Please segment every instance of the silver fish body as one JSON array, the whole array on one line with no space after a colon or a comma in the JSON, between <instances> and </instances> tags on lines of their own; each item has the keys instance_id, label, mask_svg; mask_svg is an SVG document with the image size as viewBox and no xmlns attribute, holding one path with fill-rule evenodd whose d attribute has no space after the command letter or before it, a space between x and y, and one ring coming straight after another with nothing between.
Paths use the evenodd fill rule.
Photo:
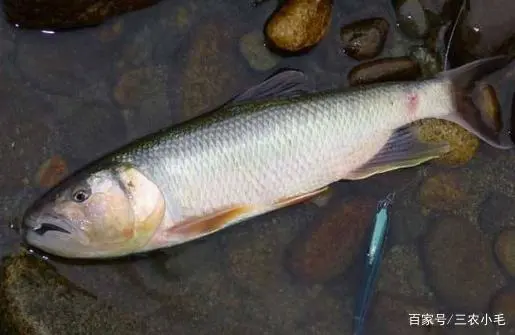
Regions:
<instances>
[{"instance_id":1,"label":"silver fish body","mask_svg":"<svg viewBox=\"0 0 515 335\"><path fill-rule=\"evenodd\" d=\"M494 146L501 147L494 135L486 134L458 114L457 87L452 77L443 76L431 80L369 86L358 90L335 91L274 99L269 98L229 103L213 113L140 140L107 157L60 186L28 212L26 219L28 243L48 252L67 257L110 257L171 246L204 236L241 221L305 199L318 193L332 183L342 179L357 180L378 173L416 165L445 153L449 149L446 144L420 145L408 124L426 118L448 119L464 126ZM70 236L58 230L42 231L41 227L51 216L53 225L63 226ZM485 65L477 63L476 70Z\"/></svg>"}]
</instances>

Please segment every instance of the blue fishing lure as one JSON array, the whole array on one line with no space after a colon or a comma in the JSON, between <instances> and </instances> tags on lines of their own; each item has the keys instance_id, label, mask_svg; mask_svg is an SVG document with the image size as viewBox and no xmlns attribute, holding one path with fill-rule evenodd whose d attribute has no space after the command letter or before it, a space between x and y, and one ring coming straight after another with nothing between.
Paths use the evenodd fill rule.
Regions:
<instances>
[{"instance_id":1,"label":"blue fishing lure","mask_svg":"<svg viewBox=\"0 0 515 335\"><path fill-rule=\"evenodd\" d=\"M375 216L374 226L367 253L364 274L359 297L356 301L356 307L354 315L354 335L361 335L364 329L365 319L374 291L378 272L382 258L389 224L388 215L388 210L394 199L395 193L390 193L387 197L378 203L377 212Z\"/></svg>"}]
</instances>

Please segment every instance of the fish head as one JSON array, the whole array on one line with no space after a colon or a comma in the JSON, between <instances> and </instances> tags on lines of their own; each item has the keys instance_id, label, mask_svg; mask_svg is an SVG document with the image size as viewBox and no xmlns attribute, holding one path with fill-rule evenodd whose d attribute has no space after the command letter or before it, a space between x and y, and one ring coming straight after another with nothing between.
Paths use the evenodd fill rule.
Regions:
<instances>
[{"instance_id":1,"label":"fish head","mask_svg":"<svg viewBox=\"0 0 515 335\"><path fill-rule=\"evenodd\" d=\"M23 221L23 235L27 244L54 255L70 258L103 258L121 256L140 251L151 238L163 220L165 209L163 196L156 185L135 168L128 166L117 166L91 172L83 172L71 177L41 198L27 211Z\"/></svg>"}]
</instances>

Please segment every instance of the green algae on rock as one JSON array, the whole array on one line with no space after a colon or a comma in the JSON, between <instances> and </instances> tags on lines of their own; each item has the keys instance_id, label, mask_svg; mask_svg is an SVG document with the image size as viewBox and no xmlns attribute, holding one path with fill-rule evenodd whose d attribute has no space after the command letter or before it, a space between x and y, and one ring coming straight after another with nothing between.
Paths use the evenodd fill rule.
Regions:
<instances>
[{"instance_id":1,"label":"green algae on rock","mask_svg":"<svg viewBox=\"0 0 515 335\"><path fill-rule=\"evenodd\" d=\"M30 254L21 254L3 259L2 271L0 279L0 324L7 329L7 334L12 335L18 334L29 335L58 334L121 334L133 335L145 333L143 323L128 315L121 313L112 307L101 302L87 292L76 286L63 277L48 263Z\"/></svg>"},{"instance_id":2,"label":"green algae on rock","mask_svg":"<svg viewBox=\"0 0 515 335\"><path fill-rule=\"evenodd\" d=\"M402 80L414 80L420 78L420 66L414 61L408 57L388 57L374 60L362 63L353 68L348 75L348 81L351 86L365 85L366 84Z\"/></svg>"},{"instance_id":3,"label":"green algae on rock","mask_svg":"<svg viewBox=\"0 0 515 335\"><path fill-rule=\"evenodd\" d=\"M491 296L505 284L506 280L497 265L491 251L491 240L470 222L456 216L435 218L439 221L433 223L433 230L428 233L423 243L424 259L428 269L428 280L433 289L438 300L444 302L449 308L458 310L462 313L483 311L487 309Z\"/></svg>"},{"instance_id":4,"label":"green algae on rock","mask_svg":"<svg viewBox=\"0 0 515 335\"><path fill-rule=\"evenodd\" d=\"M331 21L333 0L287 0L278 11L273 14L266 24L265 30L267 38L272 42L272 46L284 51L291 52L295 52L312 47L318 43L324 37L328 30Z\"/></svg>"},{"instance_id":5,"label":"green algae on rock","mask_svg":"<svg viewBox=\"0 0 515 335\"><path fill-rule=\"evenodd\" d=\"M341 40L346 54L357 60L364 60L373 58L379 55L383 48L389 31L389 22L382 18L372 18L353 22L342 27L340 31Z\"/></svg>"},{"instance_id":6,"label":"green algae on rock","mask_svg":"<svg viewBox=\"0 0 515 335\"><path fill-rule=\"evenodd\" d=\"M110 18L118 15L152 6L161 0L116 0L112 1L104 0L4 0L4 11L8 21L12 24L22 28L31 29L53 30L70 29L98 25Z\"/></svg>"},{"instance_id":7,"label":"green algae on rock","mask_svg":"<svg viewBox=\"0 0 515 335\"><path fill-rule=\"evenodd\" d=\"M445 141L450 145L451 149L449 152L432 161L445 165L454 167L464 165L473 158L480 144L479 139L474 135L463 128L449 121L437 119L427 119L414 122L416 123L418 130L418 138L422 141L428 143L440 143Z\"/></svg>"},{"instance_id":8,"label":"green algae on rock","mask_svg":"<svg viewBox=\"0 0 515 335\"><path fill-rule=\"evenodd\" d=\"M345 272L352 264L364 239L365 234L372 222L376 206L376 200L368 197L359 197L333 205L329 204L327 209L318 217L313 220L313 227L309 227L296 239L292 242L287 259L286 266L290 272L299 277L302 281L320 283L325 282Z\"/></svg>"}]
</instances>

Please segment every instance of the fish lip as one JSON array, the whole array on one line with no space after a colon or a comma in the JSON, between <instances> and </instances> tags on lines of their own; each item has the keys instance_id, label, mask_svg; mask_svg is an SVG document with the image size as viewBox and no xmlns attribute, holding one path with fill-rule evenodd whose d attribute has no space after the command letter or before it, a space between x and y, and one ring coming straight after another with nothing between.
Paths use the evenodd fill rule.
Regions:
<instances>
[{"instance_id":1,"label":"fish lip","mask_svg":"<svg viewBox=\"0 0 515 335\"><path fill-rule=\"evenodd\" d=\"M30 215L24 221L24 235L26 235L30 232L34 233L40 236L44 235L46 232L51 231L64 233L68 234L72 234L73 228L62 218L56 215L46 214L36 216Z\"/></svg>"}]
</instances>

